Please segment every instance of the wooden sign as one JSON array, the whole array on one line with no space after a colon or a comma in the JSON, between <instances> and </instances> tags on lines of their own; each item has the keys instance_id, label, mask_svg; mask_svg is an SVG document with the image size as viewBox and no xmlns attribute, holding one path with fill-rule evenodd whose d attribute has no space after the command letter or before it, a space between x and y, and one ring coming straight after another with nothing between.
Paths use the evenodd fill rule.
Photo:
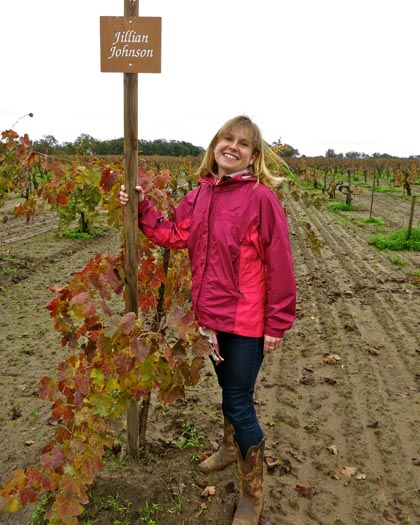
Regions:
<instances>
[{"instance_id":1,"label":"wooden sign","mask_svg":"<svg viewBox=\"0 0 420 525\"><path fill-rule=\"evenodd\" d=\"M137 17L133 16L123 17L106 17L100 16L101 65L101 72L141 73L161 73L161 17Z\"/></svg>"}]
</instances>

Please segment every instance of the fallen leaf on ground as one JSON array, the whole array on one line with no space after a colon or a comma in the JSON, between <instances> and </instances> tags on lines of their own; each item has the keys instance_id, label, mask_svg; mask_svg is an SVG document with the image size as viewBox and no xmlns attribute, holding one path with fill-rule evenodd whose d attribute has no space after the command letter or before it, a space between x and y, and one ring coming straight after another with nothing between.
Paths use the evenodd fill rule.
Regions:
<instances>
[{"instance_id":1,"label":"fallen leaf on ground","mask_svg":"<svg viewBox=\"0 0 420 525\"><path fill-rule=\"evenodd\" d=\"M297 484L299 485L296 485L295 489L298 493L299 494L305 497L312 498L316 493L316 491L314 487L307 487Z\"/></svg>"},{"instance_id":2,"label":"fallen leaf on ground","mask_svg":"<svg viewBox=\"0 0 420 525\"><path fill-rule=\"evenodd\" d=\"M216 492L216 487L214 486L208 486L202 491L201 496L203 497L207 497L214 496Z\"/></svg>"},{"instance_id":3,"label":"fallen leaf on ground","mask_svg":"<svg viewBox=\"0 0 420 525\"><path fill-rule=\"evenodd\" d=\"M298 451L294 449L289 449L289 452L292 456L295 459L300 463L304 462L303 461Z\"/></svg>"},{"instance_id":4,"label":"fallen leaf on ground","mask_svg":"<svg viewBox=\"0 0 420 525\"><path fill-rule=\"evenodd\" d=\"M334 471L331 471L329 474L330 478L337 480L340 480L341 478L340 474Z\"/></svg>"},{"instance_id":5,"label":"fallen leaf on ground","mask_svg":"<svg viewBox=\"0 0 420 525\"><path fill-rule=\"evenodd\" d=\"M291 473L292 471L292 467L291 462L287 459L283 459L280 466L280 475L286 475Z\"/></svg>"},{"instance_id":6,"label":"fallen leaf on ground","mask_svg":"<svg viewBox=\"0 0 420 525\"><path fill-rule=\"evenodd\" d=\"M329 354L324 357L324 362L327 364L334 364L340 361L341 361L341 357L339 355L335 354Z\"/></svg>"},{"instance_id":7,"label":"fallen leaf on ground","mask_svg":"<svg viewBox=\"0 0 420 525\"><path fill-rule=\"evenodd\" d=\"M281 464L281 460L269 455L265 455L264 458L264 460L267 466L268 470L272 470L277 466Z\"/></svg>"},{"instance_id":8,"label":"fallen leaf on ground","mask_svg":"<svg viewBox=\"0 0 420 525\"><path fill-rule=\"evenodd\" d=\"M348 477L350 477L356 473L357 469L358 468L348 466L344 466L341 471L342 474Z\"/></svg>"},{"instance_id":9,"label":"fallen leaf on ground","mask_svg":"<svg viewBox=\"0 0 420 525\"><path fill-rule=\"evenodd\" d=\"M312 376L304 375L300 380L301 385L302 384L309 385L315 384L315 378Z\"/></svg>"},{"instance_id":10,"label":"fallen leaf on ground","mask_svg":"<svg viewBox=\"0 0 420 525\"><path fill-rule=\"evenodd\" d=\"M338 450L336 445L331 445L327 447L327 450L333 455L338 455Z\"/></svg>"}]
</instances>

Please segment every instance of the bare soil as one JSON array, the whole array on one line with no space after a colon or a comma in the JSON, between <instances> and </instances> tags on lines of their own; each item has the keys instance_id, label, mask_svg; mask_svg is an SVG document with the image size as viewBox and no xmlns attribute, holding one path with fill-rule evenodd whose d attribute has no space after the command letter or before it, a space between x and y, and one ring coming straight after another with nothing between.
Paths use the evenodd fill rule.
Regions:
<instances>
[{"instance_id":1,"label":"bare soil","mask_svg":"<svg viewBox=\"0 0 420 525\"><path fill-rule=\"evenodd\" d=\"M373 214L385 221L385 225L365 224L360 220L369 216L370 195L366 192L354 199L359 211L334 213L305 208L301 203L286 200L298 283L298 314L294 328L287 334L282 350L265 358L256 392L257 409L266 438L265 507L262 523L282 525L380 525L388 523L420 524L420 253L381 252L368 244L370 235L408 226L410 201L390 194L376 194ZM38 378L53 371L65 355L45 307L52 295L48 286L65 284L96 253L116 253L120 234L110 231L91 240L71 240L56 237L56 219L51 214L26 225L23 220L11 218L0 226L0 483L8 481L16 469L34 465L53 430L49 423L49 407L37 398ZM148 426L147 445L138 464L129 460L124 453L111 457L91 488L91 503L79 521L84 524L230 525L237 501L238 481L235 464L216 474L202 475L196 467L198 453L210 453L221 441L220 393L209 365L198 386L188 392L188 399L167 407L153 400ZM11 516L0 512L0 524L28 524L35 509L31 507ZM320 253L314 252L305 235L307 220L323 246ZM192 434L183 445L179 441L188 427L204 438L201 449ZM215 486L215 495L206 497L201 494L207 486ZM419 227L420 208L416 209L415 226Z\"/></svg>"}]
</instances>

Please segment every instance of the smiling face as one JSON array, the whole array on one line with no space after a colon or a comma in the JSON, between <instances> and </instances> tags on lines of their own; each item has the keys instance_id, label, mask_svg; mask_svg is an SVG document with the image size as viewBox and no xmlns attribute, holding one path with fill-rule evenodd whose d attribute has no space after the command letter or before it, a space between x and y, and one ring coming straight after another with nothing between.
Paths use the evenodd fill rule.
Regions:
<instances>
[{"instance_id":1,"label":"smiling face","mask_svg":"<svg viewBox=\"0 0 420 525\"><path fill-rule=\"evenodd\" d=\"M219 177L237 172L246 169L255 160L256 156L253 152L253 146L250 139L249 132L244 126L238 126L220 137L214 148L214 158L218 168L218 173Z\"/></svg>"}]
</instances>

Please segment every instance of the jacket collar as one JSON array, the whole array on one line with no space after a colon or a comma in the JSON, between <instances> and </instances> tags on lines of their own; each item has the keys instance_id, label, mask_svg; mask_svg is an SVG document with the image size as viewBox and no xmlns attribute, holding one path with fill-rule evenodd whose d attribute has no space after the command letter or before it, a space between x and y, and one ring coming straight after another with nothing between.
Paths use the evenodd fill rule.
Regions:
<instances>
[{"instance_id":1,"label":"jacket collar","mask_svg":"<svg viewBox=\"0 0 420 525\"><path fill-rule=\"evenodd\" d=\"M232 182L245 182L250 181L254 182L257 181L257 177L253 174L246 170L244 171L242 170L222 177L217 185L215 178L212 174L208 174L201 178L199 182L201 183L205 183L209 184L213 186L218 186L228 184Z\"/></svg>"}]
</instances>

